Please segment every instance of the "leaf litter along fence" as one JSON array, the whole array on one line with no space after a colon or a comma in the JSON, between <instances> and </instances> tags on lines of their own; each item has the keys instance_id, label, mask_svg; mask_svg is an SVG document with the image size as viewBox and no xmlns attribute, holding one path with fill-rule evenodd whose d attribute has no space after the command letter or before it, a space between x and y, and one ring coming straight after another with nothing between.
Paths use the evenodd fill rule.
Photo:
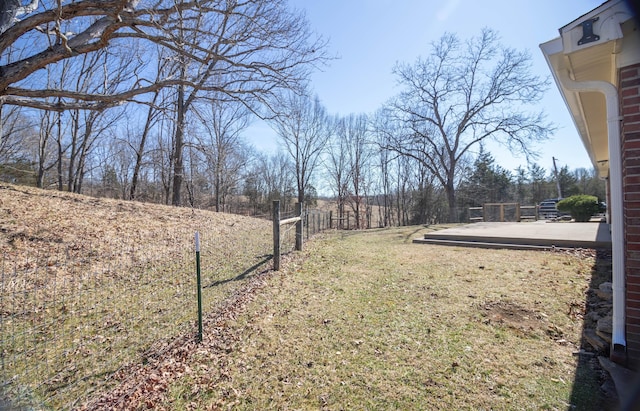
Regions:
<instances>
[{"instance_id":1,"label":"leaf litter along fence","mask_svg":"<svg viewBox=\"0 0 640 411\"><path fill-rule=\"evenodd\" d=\"M109 244L101 243L57 247L53 253L30 255L23 260L6 252L2 257L0 277L0 406L3 399L9 399L11 406L62 409L71 409L80 405L90 398L120 383L113 375L132 364L144 363L157 349L182 336L196 337L197 296L194 230L186 229L157 238L145 238L125 233ZM248 233L236 233L231 226L221 231L217 225L198 227L201 240L202 312L211 312L241 287L245 279L271 267L273 240L270 223L256 219L255 227ZM302 217L305 224L304 237L309 237L329 227L330 219L326 212L308 211ZM280 248L283 254L293 250L296 242L295 231L287 230L280 236Z\"/></svg>"}]
</instances>

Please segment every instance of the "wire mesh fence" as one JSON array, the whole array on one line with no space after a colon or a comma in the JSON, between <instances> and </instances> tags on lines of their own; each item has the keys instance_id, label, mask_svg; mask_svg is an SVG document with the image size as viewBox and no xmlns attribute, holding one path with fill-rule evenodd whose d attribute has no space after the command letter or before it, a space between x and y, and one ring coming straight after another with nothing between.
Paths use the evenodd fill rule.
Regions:
<instances>
[{"instance_id":1,"label":"wire mesh fence","mask_svg":"<svg viewBox=\"0 0 640 411\"><path fill-rule=\"evenodd\" d=\"M331 228L333 228L332 221L332 213L328 211L316 210L308 210L305 214L304 231L305 237L308 238L319 232L321 232Z\"/></svg>"},{"instance_id":2,"label":"wire mesh fence","mask_svg":"<svg viewBox=\"0 0 640 411\"><path fill-rule=\"evenodd\" d=\"M92 245L80 252L69 247L59 248L53 254L29 256L26 261L16 261L7 254L3 255L0 291L1 321L0 327L1 363L3 391L16 405L41 403L54 408L70 408L74 404L69 400L89 394L101 385L101 380L125 363L132 361L154 341L167 335L177 333L188 320L188 314L180 310L193 294L189 273L191 266L188 250L177 232L162 248L165 259L159 260L153 250L159 243L142 243L137 239L124 236L108 250Z\"/></svg>"},{"instance_id":3,"label":"wire mesh fence","mask_svg":"<svg viewBox=\"0 0 640 411\"><path fill-rule=\"evenodd\" d=\"M0 263L0 404L3 397L10 399L12 406L30 408L72 409L87 399L119 383L113 377L118 371L133 363L144 363L154 346L182 335L196 336L197 297L193 235L196 227L201 234L202 306L205 313L212 311L240 287L245 279L270 267L273 248L271 226L266 220L250 219L254 222L249 231L235 231L232 223L213 222L183 229L173 229L149 239L143 230L137 233L123 232L118 238L63 246L30 254L5 252ZM310 211L305 214L305 223L310 224L304 232L307 238L329 227L329 216L325 213ZM295 225L290 225L281 237L283 252L292 251L295 244Z\"/></svg>"}]
</instances>

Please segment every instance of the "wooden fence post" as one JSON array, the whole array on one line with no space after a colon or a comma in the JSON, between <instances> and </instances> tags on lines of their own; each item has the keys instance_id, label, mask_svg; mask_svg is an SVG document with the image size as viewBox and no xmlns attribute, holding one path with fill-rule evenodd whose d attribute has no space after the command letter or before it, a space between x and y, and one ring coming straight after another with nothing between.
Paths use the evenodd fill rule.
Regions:
<instances>
[{"instance_id":1,"label":"wooden fence post","mask_svg":"<svg viewBox=\"0 0 640 411\"><path fill-rule=\"evenodd\" d=\"M329 212L329 229L332 229L333 227L333 212L331 209Z\"/></svg>"},{"instance_id":2,"label":"wooden fence post","mask_svg":"<svg viewBox=\"0 0 640 411\"><path fill-rule=\"evenodd\" d=\"M280 202L276 199L273 203L273 243L273 266L275 271L278 271L280 268Z\"/></svg>"},{"instance_id":3,"label":"wooden fence post","mask_svg":"<svg viewBox=\"0 0 640 411\"><path fill-rule=\"evenodd\" d=\"M313 232L314 231L310 230L310 222L309 224L310 215L309 211L307 208L305 215L305 224L304 228L306 232L306 238L309 239L312 234L313 236Z\"/></svg>"},{"instance_id":4,"label":"wooden fence post","mask_svg":"<svg viewBox=\"0 0 640 411\"><path fill-rule=\"evenodd\" d=\"M301 218L296 223L296 238L295 249L298 251L302 251L303 247L303 226L304 226L302 217L303 203L296 203L296 215Z\"/></svg>"}]
</instances>

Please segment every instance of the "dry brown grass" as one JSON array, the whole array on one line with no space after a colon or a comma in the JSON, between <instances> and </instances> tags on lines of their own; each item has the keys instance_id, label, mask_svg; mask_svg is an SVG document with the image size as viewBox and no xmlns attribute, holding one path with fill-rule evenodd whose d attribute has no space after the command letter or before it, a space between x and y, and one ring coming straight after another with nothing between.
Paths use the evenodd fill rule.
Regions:
<instances>
[{"instance_id":1,"label":"dry brown grass","mask_svg":"<svg viewBox=\"0 0 640 411\"><path fill-rule=\"evenodd\" d=\"M93 264L100 264L107 260L112 260L114 251L122 251L122 244L133 247L129 252L132 261L166 258L165 251L173 245L177 248L192 244L194 231L206 229L207 241L212 242L219 238L229 238L236 240L247 233L269 227L267 222L235 215L222 214L199 210L108 199L101 199L61 192L41 190L4 184L0 188L0 233L0 250L4 253L6 261L17 264L18 269L29 267L29 262L40 254L44 256L55 254L62 247L74 257L92 256Z\"/></svg>"},{"instance_id":2,"label":"dry brown grass","mask_svg":"<svg viewBox=\"0 0 640 411\"><path fill-rule=\"evenodd\" d=\"M96 198L4 184L0 188L0 251L3 257L0 296L2 376L12 379L6 390L36 404L43 401L56 408L67 407L94 392L99 392L110 385L108 377L128 363L143 361L154 344L187 333L192 336L196 309L195 265L193 237L196 230L201 232L204 309L210 310L235 292L249 276L267 268L271 247L271 225L268 221L191 209Z\"/></svg>"},{"instance_id":3,"label":"dry brown grass","mask_svg":"<svg viewBox=\"0 0 640 411\"><path fill-rule=\"evenodd\" d=\"M9 386L36 400L48 396L54 409L82 405L88 409L541 409L597 409L602 405L591 377L585 379L582 398L574 395L585 300L594 264L593 254L473 249L412 244L410 240L430 229L422 227L330 233L306 244L306 251L285 258L282 273L268 272L271 222L237 216L110 200L4 185L0 189L0 241L5 260L3 299L0 303L4 363L15 367L20 374ZM194 343L193 233L196 229L202 232L206 322L204 343ZM116 355L118 362L97 361ZM34 368L32 358L47 366ZM55 293L46 290L58 283ZM17 353L27 347L26 357Z\"/></svg>"},{"instance_id":4,"label":"dry brown grass","mask_svg":"<svg viewBox=\"0 0 640 411\"><path fill-rule=\"evenodd\" d=\"M580 409L601 409L597 386L590 386L582 399L572 396L581 340L582 315L594 261L592 253L562 253L474 249L410 244L410 239L427 230L414 227L353 233L336 233L309 245L300 261L290 263L285 273L276 276L233 322L225 323L229 337L224 353L205 344L189 361L191 372L170 385L163 405L168 409L521 409L568 409L572 404Z\"/></svg>"}]
</instances>

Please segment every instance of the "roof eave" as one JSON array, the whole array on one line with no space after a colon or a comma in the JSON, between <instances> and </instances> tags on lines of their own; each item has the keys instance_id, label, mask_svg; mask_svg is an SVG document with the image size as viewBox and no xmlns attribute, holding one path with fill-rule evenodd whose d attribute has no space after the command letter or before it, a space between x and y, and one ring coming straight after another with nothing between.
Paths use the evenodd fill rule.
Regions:
<instances>
[{"instance_id":1,"label":"roof eave","mask_svg":"<svg viewBox=\"0 0 640 411\"><path fill-rule=\"evenodd\" d=\"M619 54L629 55L631 47L627 47L627 51L623 50L622 40L624 36L622 24L633 18L633 13L623 0L610 0L579 18L559 29L561 36L540 45L541 50L550 69L553 77L593 165L597 170L600 176L604 178L608 176L608 138L606 128L607 115L603 96L599 93L570 90L562 81L563 77L575 81L605 81L617 85L617 69ZM588 31L593 35L586 40ZM591 27L587 30L585 24Z\"/></svg>"},{"instance_id":2,"label":"roof eave","mask_svg":"<svg viewBox=\"0 0 640 411\"><path fill-rule=\"evenodd\" d=\"M602 160L598 158L591 144L592 140L589 134L589 129L584 117L578 92L571 91L564 86L558 74L562 71L569 72L569 77L575 77L567 65L563 51L563 42L561 36L540 45L543 54L552 74L555 83L570 114L577 131L593 165L597 170L600 177L605 177L609 174L606 165Z\"/></svg>"}]
</instances>

